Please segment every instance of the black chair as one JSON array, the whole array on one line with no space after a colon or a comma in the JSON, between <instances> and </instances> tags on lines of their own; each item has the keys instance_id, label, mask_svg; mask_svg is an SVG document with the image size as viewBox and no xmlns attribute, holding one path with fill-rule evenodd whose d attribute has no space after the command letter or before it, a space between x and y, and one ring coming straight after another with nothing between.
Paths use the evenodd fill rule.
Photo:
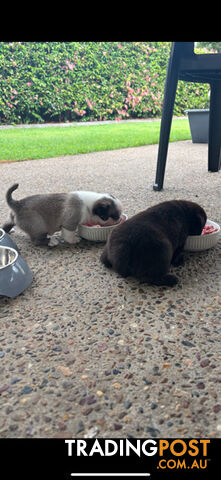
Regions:
<instances>
[{"instance_id":1,"label":"black chair","mask_svg":"<svg viewBox=\"0 0 221 480\"><path fill-rule=\"evenodd\" d=\"M177 85L179 79L190 82L205 83L209 83L211 88L210 103L209 128L208 157L208 171L216 172L220 169L221 157L220 153L221 141L221 54L194 54L194 42L173 42L171 48L171 52L168 64L164 95L159 144L156 177L153 189L158 191L163 188L165 170L168 147L172 118Z\"/></svg>"}]
</instances>

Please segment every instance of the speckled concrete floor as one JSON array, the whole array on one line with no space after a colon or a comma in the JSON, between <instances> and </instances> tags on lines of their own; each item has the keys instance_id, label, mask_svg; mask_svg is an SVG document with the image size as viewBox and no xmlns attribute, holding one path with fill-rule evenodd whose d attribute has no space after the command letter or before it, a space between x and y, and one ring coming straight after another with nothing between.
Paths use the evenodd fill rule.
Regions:
<instances>
[{"instance_id":1,"label":"speckled concrete floor","mask_svg":"<svg viewBox=\"0 0 221 480\"><path fill-rule=\"evenodd\" d=\"M1 437L177 437L219 437L221 430L221 407L219 370L221 355L218 332L221 313L220 275L221 271L221 242L212 250L195 254L186 254L186 265L176 269L180 283L172 289L141 284L133 279L123 279L100 264L99 259L103 246L82 240L78 246L62 245L51 250L33 246L27 236L17 229L12 235L34 274L32 286L14 300L0 297L0 402L1 406L0 429ZM163 192L153 192L152 187L155 177L157 145L52 159L1 164L1 189L0 193L1 223L5 220L8 209L4 198L6 189L17 181L21 184L16 194L19 198L33 193L65 191L80 189L108 191L122 200L125 212L130 216L147 207L165 199L184 198L199 202L206 210L209 218L221 223L221 202L220 173L207 172L207 145L196 145L189 141L170 144Z\"/></svg>"}]
</instances>

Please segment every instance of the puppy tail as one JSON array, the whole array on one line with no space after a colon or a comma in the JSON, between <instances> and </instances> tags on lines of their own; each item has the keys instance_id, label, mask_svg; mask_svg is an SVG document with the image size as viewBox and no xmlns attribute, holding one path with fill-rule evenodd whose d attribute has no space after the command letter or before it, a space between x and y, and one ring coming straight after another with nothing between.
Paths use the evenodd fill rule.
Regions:
<instances>
[{"instance_id":1,"label":"puppy tail","mask_svg":"<svg viewBox=\"0 0 221 480\"><path fill-rule=\"evenodd\" d=\"M7 222L9 223L5 223L2 227L3 230L7 233L9 233L15 225L15 223L13 223Z\"/></svg>"},{"instance_id":2,"label":"puppy tail","mask_svg":"<svg viewBox=\"0 0 221 480\"><path fill-rule=\"evenodd\" d=\"M17 183L15 184L9 188L6 194L6 200L8 204L12 210L17 210L18 207L20 202L19 201L15 201L12 197L12 192L18 188L19 184Z\"/></svg>"},{"instance_id":3,"label":"puppy tail","mask_svg":"<svg viewBox=\"0 0 221 480\"><path fill-rule=\"evenodd\" d=\"M3 230L7 233L9 233L16 224L15 220L15 216L14 213L10 212L10 218L2 227Z\"/></svg>"}]
</instances>

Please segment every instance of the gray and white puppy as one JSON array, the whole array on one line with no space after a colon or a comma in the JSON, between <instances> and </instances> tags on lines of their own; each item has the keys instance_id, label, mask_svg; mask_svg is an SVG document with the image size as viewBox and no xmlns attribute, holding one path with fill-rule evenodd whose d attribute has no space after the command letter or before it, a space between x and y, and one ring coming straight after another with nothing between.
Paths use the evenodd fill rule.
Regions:
<instances>
[{"instance_id":1,"label":"gray and white puppy","mask_svg":"<svg viewBox=\"0 0 221 480\"><path fill-rule=\"evenodd\" d=\"M6 192L6 199L8 204L12 211L10 214L10 220L5 223L2 228L8 233L17 224L20 228L28 234L35 245L43 245L54 246L59 243L55 237L47 238L60 230L65 241L71 244L77 243L81 240L76 236L76 230L79 224L85 223L98 224L105 226L114 224L119 222L122 211L122 206L120 201L109 194L84 191L78 191L67 193L58 193L33 195L22 199L18 201L12 198L12 192L18 188L19 184L15 184Z\"/></svg>"}]
</instances>

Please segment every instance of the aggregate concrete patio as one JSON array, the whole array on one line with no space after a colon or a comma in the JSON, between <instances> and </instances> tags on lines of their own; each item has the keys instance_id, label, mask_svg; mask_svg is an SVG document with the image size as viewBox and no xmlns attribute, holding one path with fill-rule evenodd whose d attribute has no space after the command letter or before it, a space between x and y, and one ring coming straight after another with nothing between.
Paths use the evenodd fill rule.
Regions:
<instances>
[{"instance_id":1,"label":"aggregate concrete patio","mask_svg":"<svg viewBox=\"0 0 221 480\"><path fill-rule=\"evenodd\" d=\"M94 437L162 437L221 437L220 359L219 326L221 314L221 241L211 250L198 253L186 253L185 266L174 269L179 277L179 284L173 288L159 287L142 284L131 278L125 280L114 272L107 269L98 261L104 245L82 240L78 246L61 245L52 249L33 246L27 236L17 228L12 237L20 249L20 253L28 263L34 275L33 283L24 293L14 299L0 297L0 403L1 407L0 426L0 437L67 437L71 438ZM0 225L9 213L5 198L6 188L19 181L19 189L13 196L17 198L36 193L67 191L81 189L109 192L121 199L126 213L130 216L160 201L172 199L188 199L199 202L205 209L209 218L221 224L221 173L210 173L207 169L207 145L187 141L170 144L163 192L154 192L152 188L155 178L157 145L57 158L1 164Z\"/></svg>"}]
</instances>

